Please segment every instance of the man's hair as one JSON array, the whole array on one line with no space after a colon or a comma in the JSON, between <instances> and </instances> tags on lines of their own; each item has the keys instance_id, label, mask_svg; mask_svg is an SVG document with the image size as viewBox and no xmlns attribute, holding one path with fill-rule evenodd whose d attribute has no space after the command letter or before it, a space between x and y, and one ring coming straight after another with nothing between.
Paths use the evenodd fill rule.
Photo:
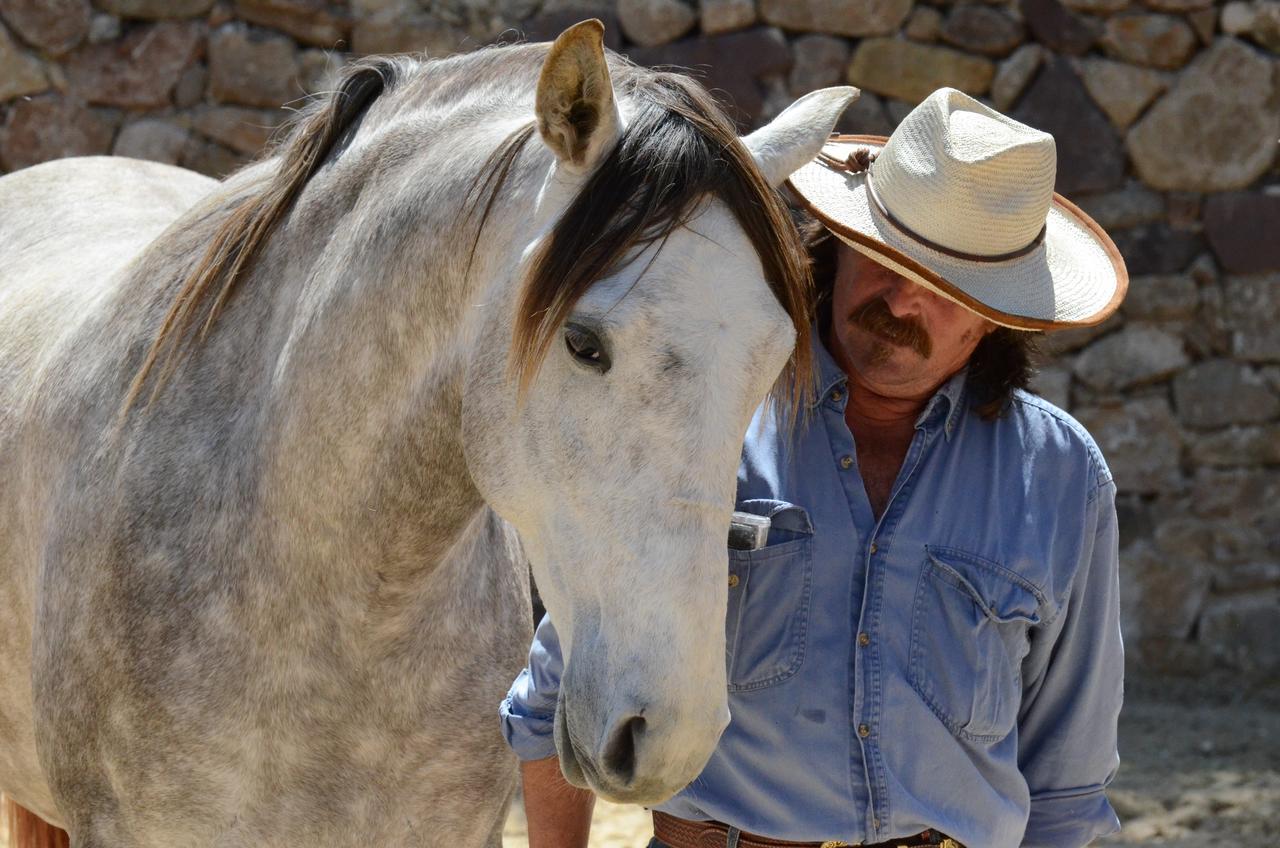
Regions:
<instances>
[{"instance_id":1,"label":"man's hair","mask_svg":"<svg viewBox=\"0 0 1280 848\"><path fill-rule=\"evenodd\" d=\"M966 392L973 410L985 421L995 420L1005 414L1015 389L1027 389L1035 371L1034 360L1038 352L1035 334L998 325L980 341L969 359ZM801 210L792 211L809 254L815 293L814 316L828 312L837 268L839 242L816 218Z\"/></svg>"}]
</instances>

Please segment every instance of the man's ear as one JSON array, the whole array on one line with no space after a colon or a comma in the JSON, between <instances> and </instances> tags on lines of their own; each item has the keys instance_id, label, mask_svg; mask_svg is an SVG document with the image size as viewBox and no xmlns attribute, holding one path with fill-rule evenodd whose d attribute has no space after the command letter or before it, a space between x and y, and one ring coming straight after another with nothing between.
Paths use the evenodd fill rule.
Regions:
<instances>
[{"instance_id":1,"label":"man's ear","mask_svg":"<svg viewBox=\"0 0 1280 848\"><path fill-rule=\"evenodd\" d=\"M603 47L604 26L598 19L591 19L570 27L556 39L542 68L537 87L535 108L538 128L542 138L565 168L578 173L587 173L610 151L621 134L623 126L609 75Z\"/></svg>"}]
</instances>

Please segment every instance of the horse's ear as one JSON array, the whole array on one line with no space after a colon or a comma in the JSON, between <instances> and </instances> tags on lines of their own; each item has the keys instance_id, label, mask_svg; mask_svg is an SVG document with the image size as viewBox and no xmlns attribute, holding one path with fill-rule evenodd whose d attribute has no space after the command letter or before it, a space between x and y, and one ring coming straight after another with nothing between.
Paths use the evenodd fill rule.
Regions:
<instances>
[{"instance_id":1,"label":"horse's ear","mask_svg":"<svg viewBox=\"0 0 1280 848\"><path fill-rule=\"evenodd\" d=\"M536 94L536 109L538 128L543 139L564 166L579 173L589 171L604 153L610 150L622 131L622 120L618 111L603 49L604 26L598 19L591 19L577 24L564 31L553 44L541 71Z\"/></svg>"},{"instance_id":2,"label":"horse's ear","mask_svg":"<svg viewBox=\"0 0 1280 848\"><path fill-rule=\"evenodd\" d=\"M770 184L777 188L793 173L816 156L829 136L842 111L861 94L859 90L848 85L817 90L801 97L768 124L742 139Z\"/></svg>"}]
</instances>

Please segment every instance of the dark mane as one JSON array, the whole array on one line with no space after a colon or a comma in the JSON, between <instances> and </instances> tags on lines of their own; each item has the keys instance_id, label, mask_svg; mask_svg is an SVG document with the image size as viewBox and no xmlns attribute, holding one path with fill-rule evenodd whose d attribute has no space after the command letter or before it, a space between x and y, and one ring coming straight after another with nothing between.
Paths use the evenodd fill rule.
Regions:
<instances>
[{"instance_id":1,"label":"dark mane","mask_svg":"<svg viewBox=\"0 0 1280 848\"><path fill-rule=\"evenodd\" d=\"M610 69L618 96L631 102L630 124L614 149L596 169L555 226L524 284L515 322L511 361L523 391L538 369L560 325L590 285L616 268L633 247L662 241L690 220L706 197L717 197L727 205L754 245L773 293L791 318L798 338L795 351L774 389L773 398L796 410L812 388L809 340L812 285L803 246L778 193L767 184L719 106L700 85L683 76L646 70L611 54ZM176 365L185 345L204 337L260 249L344 133L354 125L371 102L421 66L404 58L376 57L356 63L344 73L334 93L303 115L279 150L281 166L261 190L244 199L220 225L205 254L181 286L131 388L126 411L159 364L150 395L153 399ZM476 221L472 255L513 167L536 130L531 122L510 135L485 162L463 211L463 219ZM530 47L480 50L487 66L509 51L527 53Z\"/></svg>"},{"instance_id":2,"label":"dark mane","mask_svg":"<svg viewBox=\"0 0 1280 848\"><path fill-rule=\"evenodd\" d=\"M265 151L262 157L280 154L280 167L263 189L244 198L219 226L204 254L180 286L143 363L133 381L123 407L127 413L157 365L161 365L149 396L153 400L178 363L184 340L190 340L194 326L200 326L196 338L204 337L233 293L237 283L309 180L324 162L342 135L351 128L373 100L413 70L417 62L403 57L369 57L346 67L334 91L305 109L290 124L291 130L279 148Z\"/></svg>"},{"instance_id":3,"label":"dark mane","mask_svg":"<svg viewBox=\"0 0 1280 848\"><path fill-rule=\"evenodd\" d=\"M774 295L791 318L797 337L795 351L775 386L773 397L791 409L803 408L800 402L811 391L810 322L811 281L801 240L778 193L767 184L724 113L702 86L685 76L649 70L615 59L610 68L618 94L630 98L632 110L624 134L563 214L536 259L522 294L514 331L511 362L518 369L521 391L528 385L557 332L578 300L596 280L611 272L633 247L663 241L698 212L702 201L710 196L724 201L755 247Z\"/></svg>"}]
</instances>

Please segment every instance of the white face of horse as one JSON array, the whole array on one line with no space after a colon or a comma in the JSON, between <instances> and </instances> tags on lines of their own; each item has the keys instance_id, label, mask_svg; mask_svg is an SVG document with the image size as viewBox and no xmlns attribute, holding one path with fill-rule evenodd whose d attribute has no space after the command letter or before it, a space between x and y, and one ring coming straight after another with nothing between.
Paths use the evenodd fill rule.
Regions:
<instances>
[{"instance_id":1,"label":"white face of horse","mask_svg":"<svg viewBox=\"0 0 1280 848\"><path fill-rule=\"evenodd\" d=\"M742 439L751 415L790 355L795 337L791 322L766 285L754 249L722 204L716 203L653 255L646 254L615 277L602 281L580 302L540 370L516 419L506 460L522 481L505 511L520 530L544 601L558 627L568 657L558 724L560 754L568 775L577 766L591 787L618 797L651 799L669 794L698 773L728 719L725 695L724 618L727 600L726 539Z\"/></svg>"},{"instance_id":2,"label":"white face of horse","mask_svg":"<svg viewBox=\"0 0 1280 848\"><path fill-rule=\"evenodd\" d=\"M556 745L566 777L612 799L652 804L672 795L699 774L727 723L724 627L728 592L726 542L741 444L747 425L793 351L795 336L792 321L771 291L755 247L723 201L705 200L688 224L640 253L613 275L599 281L577 302L519 404L514 390L475 392L465 400L469 464L488 502L519 530L545 603L561 636L566 662L556 720ZM846 89L812 95L747 141L768 177L777 181L813 156L854 91ZM560 159L553 181L576 188L622 130L603 62L590 64L599 47L588 43L571 72L603 74L607 103L594 104L609 119L597 122L590 137L578 138L539 102L542 135ZM563 55L578 47L569 39L582 24L556 42ZM602 87L578 84L578 92Z\"/></svg>"}]
</instances>

